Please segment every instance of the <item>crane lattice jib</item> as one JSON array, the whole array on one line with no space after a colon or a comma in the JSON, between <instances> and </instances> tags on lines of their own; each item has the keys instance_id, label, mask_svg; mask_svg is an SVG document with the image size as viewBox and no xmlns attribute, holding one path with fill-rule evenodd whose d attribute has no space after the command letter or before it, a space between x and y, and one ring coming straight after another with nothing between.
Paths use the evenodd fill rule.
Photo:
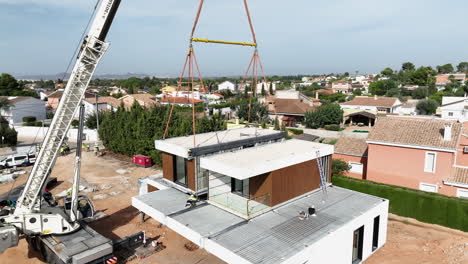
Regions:
<instances>
[{"instance_id":1,"label":"crane lattice jib","mask_svg":"<svg viewBox=\"0 0 468 264\"><path fill-rule=\"evenodd\" d=\"M76 65L72 75L69 80L51 124L46 135L36 162L33 168L23 193L18 201L15 213L19 213L32 212L39 196L42 187L48 177L49 172L54 164L60 148L63 143L73 119L76 115L80 104L98 63L108 46L108 44L95 39L98 48L86 46L83 50L80 56L81 63Z\"/></svg>"},{"instance_id":2,"label":"crane lattice jib","mask_svg":"<svg viewBox=\"0 0 468 264\"><path fill-rule=\"evenodd\" d=\"M22 194L18 200L14 214L18 215L36 212L40 209L38 200L41 191L56 160L59 151L64 141L73 119L76 115L85 94L86 90L99 62L109 45L108 43L104 42L115 15L120 4L121 0L100 0L96 6L93 22L84 41L80 52L51 124L48 130L40 151Z\"/></svg>"}]
</instances>

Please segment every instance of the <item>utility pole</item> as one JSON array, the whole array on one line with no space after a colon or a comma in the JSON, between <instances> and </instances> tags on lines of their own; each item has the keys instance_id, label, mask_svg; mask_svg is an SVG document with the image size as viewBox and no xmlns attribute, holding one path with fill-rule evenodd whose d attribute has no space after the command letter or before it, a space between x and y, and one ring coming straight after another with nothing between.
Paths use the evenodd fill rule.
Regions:
<instances>
[{"instance_id":1,"label":"utility pole","mask_svg":"<svg viewBox=\"0 0 468 264\"><path fill-rule=\"evenodd\" d=\"M98 102L98 95L96 92L95 97L95 102L96 114L97 130L98 132L99 128L99 117L98 113L99 115Z\"/></svg>"}]
</instances>

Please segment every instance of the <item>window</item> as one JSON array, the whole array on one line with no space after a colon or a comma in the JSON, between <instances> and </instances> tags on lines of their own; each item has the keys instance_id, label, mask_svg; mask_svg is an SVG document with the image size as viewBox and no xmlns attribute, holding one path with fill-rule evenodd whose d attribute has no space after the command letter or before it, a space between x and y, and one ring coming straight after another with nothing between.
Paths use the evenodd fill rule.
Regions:
<instances>
[{"instance_id":1,"label":"window","mask_svg":"<svg viewBox=\"0 0 468 264\"><path fill-rule=\"evenodd\" d=\"M235 178L231 178L231 192L238 195L245 197L248 197L248 191L245 187L245 181L236 179Z\"/></svg>"},{"instance_id":2,"label":"window","mask_svg":"<svg viewBox=\"0 0 468 264\"><path fill-rule=\"evenodd\" d=\"M378 216L374 218L373 233L372 247L372 251L375 251L378 247L379 232L380 226L380 216Z\"/></svg>"},{"instance_id":3,"label":"window","mask_svg":"<svg viewBox=\"0 0 468 264\"><path fill-rule=\"evenodd\" d=\"M186 161L184 158L177 156L176 157L174 163L174 170L175 182L182 185L187 186L186 167Z\"/></svg>"},{"instance_id":4,"label":"window","mask_svg":"<svg viewBox=\"0 0 468 264\"><path fill-rule=\"evenodd\" d=\"M362 174L363 172L363 164L355 162L349 162L350 167L351 167L349 171L349 172L353 173Z\"/></svg>"},{"instance_id":5,"label":"window","mask_svg":"<svg viewBox=\"0 0 468 264\"><path fill-rule=\"evenodd\" d=\"M436 153L432 152L426 152L425 159L424 171L427 172L434 173L435 171L436 157Z\"/></svg>"},{"instance_id":6,"label":"window","mask_svg":"<svg viewBox=\"0 0 468 264\"><path fill-rule=\"evenodd\" d=\"M453 117L453 112L448 112L448 116L450 117Z\"/></svg>"},{"instance_id":7,"label":"window","mask_svg":"<svg viewBox=\"0 0 468 264\"><path fill-rule=\"evenodd\" d=\"M362 259L363 244L364 226L361 227L353 232L353 239L352 258L352 262L355 263L359 263Z\"/></svg>"},{"instance_id":8,"label":"window","mask_svg":"<svg viewBox=\"0 0 468 264\"><path fill-rule=\"evenodd\" d=\"M468 198L468 190L466 189L457 189L457 197L462 198Z\"/></svg>"},{"instance_id":9,"label":"window","mask_svg":"<svg viewBox=\"0 0 468 264\"><path fill-rule=\"evenodd\" d=\"M26 159L26 156L18 156L14 157L14 159L15 161L22 160Z\"/></svg>"},{"instance_id":10,"label":"window","mask_svg":"<svg viewBox=\"0 0 468 264\"><path fill-rule=\"evenodd\" d=\"M422 183L420 183L419 189L423 191L429 192L433 192L436 193L438 189L438 186L434 184Z\"/></svg>"}]
</instances>

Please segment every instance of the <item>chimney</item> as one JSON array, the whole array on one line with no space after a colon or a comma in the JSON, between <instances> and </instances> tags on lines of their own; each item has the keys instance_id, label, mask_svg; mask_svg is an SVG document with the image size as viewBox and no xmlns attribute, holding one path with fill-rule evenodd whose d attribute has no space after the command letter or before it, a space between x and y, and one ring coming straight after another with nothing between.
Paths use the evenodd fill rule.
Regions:
<instances>
[{"instance_id":1,"label":"chimney","mask_svg":"<svg viewBox=\"0 0 468 264\"><path fill-rule=\"evenodd\" d=\"M374 100L377 100L378 99L377 95L374 95Z\"/></svg>"},{"instance_id":2,"label":"chimney","mask_svg":"<svg viewBox=\"0 0 468 264\"><path fill-rule=\"evenodd\" d=\"M444 126L444 133L443 137L444 141L450 141L452 136L452 124L450 123L446 123Z\"/></svg>"}]
</instances>

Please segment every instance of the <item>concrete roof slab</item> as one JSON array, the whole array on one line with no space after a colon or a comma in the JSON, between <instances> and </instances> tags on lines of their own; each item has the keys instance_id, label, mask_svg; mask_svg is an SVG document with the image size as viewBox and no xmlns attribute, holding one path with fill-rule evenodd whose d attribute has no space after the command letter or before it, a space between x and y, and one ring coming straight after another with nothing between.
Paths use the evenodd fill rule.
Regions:
<instances>
[{"instance_id":1,"label":"concrete roof slab","mask_svg":"<svg viewBox=\"0 0 468 264\"><path fill-rule=\"evenodd\" d=\"M200 159L200 167L218 173L241 180L247 179L252 177L298 164L321 157L333 154L334 148L332 145L323 144L300 140L294 139L251 148L205 157ZM316 154L319 150L319 156Z\"/></svg>"}]
</instances>

